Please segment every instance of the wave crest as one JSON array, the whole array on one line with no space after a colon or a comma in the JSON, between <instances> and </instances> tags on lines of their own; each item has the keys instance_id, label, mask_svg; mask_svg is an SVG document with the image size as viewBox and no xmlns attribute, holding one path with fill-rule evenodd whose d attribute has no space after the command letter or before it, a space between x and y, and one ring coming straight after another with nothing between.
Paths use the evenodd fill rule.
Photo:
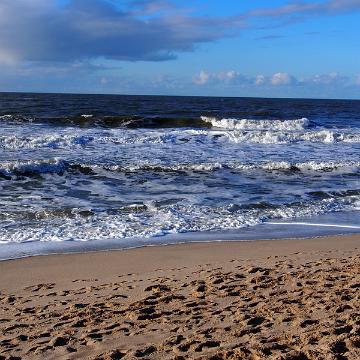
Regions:
<instances>
[{"instance_id":1,"label":"wave crest","mask_svg":"<svg viewBox=\"0 0 360 360\"><path fill-rule=\"evenodd\" d=\"M7 150L31 149L47 147L52 148L66 148L74 146L83 146L87 145L93 141L95 137L89 136L84 136L62 135L47 135L38 137L30 136L4 136L0 137L0 148Z\"/></svg>"},{"instance_id":2,"label":"wave crest","mask_svg":"<svg viewBox=\"0 0 360 360\"><path fill-rule=\"evenodd\" d=\"M212 127L230 130L275 130L290 131L303 130L309 126L309 121L307 118L303 118L292 120L264 120L242 119L228 118L218 119L214 117L201 116L201 119L205 122L210 123Z\"/></svg>"},{"instance_id":3,"label":"wave crest","mask_svg":"<svg viewBox=\"0 0 360 360\"><path fill-rule=\"evenodd\" d=\"M293 144L302 142L330 144L343 142L346 143L356 143L360 142L360 134L351 134L336 132L329 130L310 131L300 132L263 131L236 131L227 132L223 135L228 138L230 142L239 143L246 142L262 144Z\"/></svg>"},{"instance_id":4,"label":"wave crest","mask_svg":"<svg viewBox=\"0 0 360 360\"><path fill-rule=\"evenodd\" d=\"M265 223L276 220L286 220L314 216L342 211L351 211L359 208L359 195L343 196L342 193L340 197L334 195L324 199L301 203L295 202L281 205L263 204L263 206L253 206L243 207L232 204L226 206L216 207L181 204L169 205L160 207L153 203L136 204L133 209L127 208L124 213L116 211L113 215L106 211L94 213L86 209L71 209L67 212L57 211L35 214L37 223L41 222L42 226L31 227L24 231L19 231L10 227L4 229L0 237L0 243L19 243L31 241L80 241L140 238L146 238L190 232L234 230Z\"/></svg>"},{"instance_id":5,"label":"wave crest","mask_svg":"<svg viewBox=\"0 0 360 360\"><path fill-rule=\"evenodd\" d=\"M55 174L62 175L66 172L80 173L84 175L93 175L101 171L110 172L134 173L147 172L161 173L162 172L200 172L207 173L220 170L229 170L242 172L257 171L283 171L291 173L304 172L331 172L338 171L344 173L351 173L359 171L360 167L360 161L330 161L318 162L314 161L302 162L272 161L253 163L232 162L196 163L183 163L171 164L143 162L138 162L135 164L117 164L101 165L97 164L77 163L56 158L47 160L17 161L9 161L0 163L0 177L7 179L11 179L15 176L30 176L46 174Z\"/></svg>"},{"instance_id":6,"label":"wave crest","mask_svg":"<svg viewBox=\"0 0 360 360\"><path fill-rule=\"evenodd\" d=\"M36 160L22 161L4 162L0 164L0 177L11 179L12 176L26 176L42 174L47 174L45 173L54 174L61 174L65 172L68 168L68 164L66 161L59 159L53 159L49 160Z\"/></svg>"}]
</instances>

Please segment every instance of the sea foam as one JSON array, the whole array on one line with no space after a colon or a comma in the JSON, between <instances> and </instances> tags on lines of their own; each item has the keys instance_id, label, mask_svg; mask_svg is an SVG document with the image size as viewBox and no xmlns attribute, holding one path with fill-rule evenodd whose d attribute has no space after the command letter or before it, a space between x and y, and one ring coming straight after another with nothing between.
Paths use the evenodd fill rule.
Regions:
<instances>
[{"instance_id":1,"label":"sea foam","mask_svg":"<svg viewBox=\"0 0 360 360\"><path fill-rule=\"evenodd\" d=\"M261 171L284 171L296 173L299 172L335 172L347 174L356 173L360 170L360 161L318 161L299 162L277 161L266 161L254 163L248 162L230 161L226 162L188 163L182 163L168 164L160 162L139 161L135 164L114 164L110 165L91 163L79 163L58 158L43 160L11 161L0 162L0 173L3 177L22 176L28 176L46 174L63 174L70 171L74 173L79 172L83 174L91 174L103 171L112 172L136 173L147 172L161 173L162 172L211 172L223 169L227 169L240 172Z\"/></svg>"},{"instance_id":2,"label":"sea foam","mask_svg":"<svg viewBox=\"0 0 360 360\"><path fill-rule=\"evenodd\" d=\"M201 116L202 120L211 124L215 128L219 128L231 130L282 130L289 131L302 130L308 127L310 121L306 118L302 118L293 120L263 120L243 119L227 118L219 119L212 117Z\"/></svg>"}]
</instances>

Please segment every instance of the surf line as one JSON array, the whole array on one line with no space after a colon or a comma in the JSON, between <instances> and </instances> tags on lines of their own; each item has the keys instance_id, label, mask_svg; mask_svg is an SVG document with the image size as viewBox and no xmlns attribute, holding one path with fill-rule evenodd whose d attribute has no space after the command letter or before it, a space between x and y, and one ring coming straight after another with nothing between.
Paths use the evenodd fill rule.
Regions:
<instances>
[{"instance_id":1,"label":"surf line","mask_svg":"<svg viewBox=\"0 0 360 360\"><path fill-rule=\"evenodd\" d=\"M289 223L283 222L268 222L265 224L276 225L299 225L308 226L327 227L345 228L352 229L360 229L360 226L352 225L346 225L328 224L311 223L303 222L293 222Z\"/></svg>"}]
</instances>

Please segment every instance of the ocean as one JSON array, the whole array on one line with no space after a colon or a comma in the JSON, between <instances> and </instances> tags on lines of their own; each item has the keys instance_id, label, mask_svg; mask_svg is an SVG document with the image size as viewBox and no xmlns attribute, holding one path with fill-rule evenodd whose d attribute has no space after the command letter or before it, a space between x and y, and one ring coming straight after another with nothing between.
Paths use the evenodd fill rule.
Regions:
<instances>
[{"instance_id":1,"label":"ocean","mask_svg":"<svg viewBox=\"0 0 360 360\"><path fill-rule=\"evenodd\" d=\"M286 99L140 96L1 93L0 99L0 259L59 252L132 247L193 241L266 239L360 232L360 101Z\"/></svg>"}]
</instances>

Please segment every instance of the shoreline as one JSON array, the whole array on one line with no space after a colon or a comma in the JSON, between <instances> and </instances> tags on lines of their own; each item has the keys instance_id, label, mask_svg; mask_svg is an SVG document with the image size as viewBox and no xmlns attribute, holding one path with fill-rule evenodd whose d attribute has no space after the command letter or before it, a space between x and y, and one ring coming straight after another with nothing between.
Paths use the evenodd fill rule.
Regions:
<instances>
[{"instance_id":1,"label":"shoreline","mask_svg":"<svg viewBox=\"0 0 360 360\"><path fill-rule=\"evenodd\" d=\"M125 257L140 258L146 255L149 266L149 254L152 266L159 261L167 256L173 259L174 252L181 253L186 253L191 260L201 262L205 254L213 261L224 261L229 255L234 256L249 257L255 260L261 258L272 256L282 256L289 255L293 252L316 251L324 252L349 248L356 251L358 245L360 250L360 234L356 233L353 234L341 234L337 235L294 238L249 240L218 240L198 241L170 244L148 245L129 248L107 249L72 252L42 254L26 256L12 259L5 259L0 261L0 273L3 273L2 280L7 273L7 267L12 268L19 266L31 267L35 267L40 270L44 267L52 267L55 263L58 267L63 259L67 263L73 261L81 266L87 265L87 258L94 258L94 264L105 259L108 261L110 256L112 262L119 258ZM140 266L139 271L149 271L149 268L143 268L141 264L137 261L131 264L126 260L126 266L135 267ZM184 259L180 258L176 261L187 261ZM29 280L34 280L31 276Z\"/></svg>"},{"instance_id":2,"label":"shoreline","mask_svg":"<svg viewBox=\"0 0 360 360\"><path fill-rule=\"evenodd\" d=\"M29 359L162 359L181 360L189 358L200 359L301 359L338 358L356 359L360 357L360 295L360 234L297 239L209 242L145 247L133 249L30 257L0 262L0 310L2 314L0 329L4 337L0 343L0 359L8 359L12 356Z\"/></svg>"},{"instance_id":3,"label":"shoreline","mask_svg":"<svg viewBox=\"0 0 360 360\"><path fill-rule=\"evenodd\" d=\"M126 238L105 240L75 241L33 241L17 243L4 243L0 245L0 263L4 261L9 261L31 257L68 254L76 254L109 251L131 250L140 248L157 247L215 242L235 242L260 241L297 240L339 236L346 236L360 234L360 226L354 225L357 220L357 211L351 214L347 213L340 213L341 216L347 216L346 220L344 224L336 224L333 214L325 214L310 221L296 222L292 221L286 222L271 222L260 224L254 227L244 228L239 231L230 230L226 231L216 231L190 232L170 234L146 238Z\"/></svg>"}]
</instances>

